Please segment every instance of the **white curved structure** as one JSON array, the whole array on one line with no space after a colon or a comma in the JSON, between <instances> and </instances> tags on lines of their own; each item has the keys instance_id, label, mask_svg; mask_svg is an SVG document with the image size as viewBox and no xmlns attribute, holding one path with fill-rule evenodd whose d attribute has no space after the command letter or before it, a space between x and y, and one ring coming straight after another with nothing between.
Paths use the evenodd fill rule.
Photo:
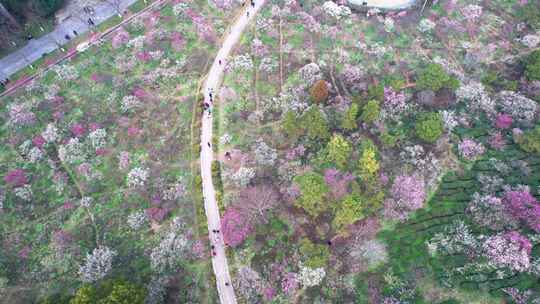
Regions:
<instances>
[{"instance_id":1,"label":"white curved structure","mask_svg":"<svg viewBox=\"0 0 540 304\"><path fill-rule=\"evenodd\" d=\"M202 119L201 146L201 153L200 157L202 184L204 199L204 203L208 224L209 236L211 243L214 247L214 251L216 255L212 257L212 263L216 279L217 290L222 304L235 304L237 303L228 267L227 260L221 227L219 210L215 195L215 190L213 185L211 167L213 159L213 151L211 146L212 140L213 116L208 115L208 111L204 111ZM253 8L247 2L247 8L231 27L228 35L226 36L209 72L205 83L203 87L204 98L204 102L211 106L212 102L209 97L209 92L212 91L214 96L219 92L219 88L223 74L226 59L239 40L243 31L259 10L263 5L265 0L253 0L255 4ZM212 231L219 230L218 233Z\"/></svg>"}]
</instances>

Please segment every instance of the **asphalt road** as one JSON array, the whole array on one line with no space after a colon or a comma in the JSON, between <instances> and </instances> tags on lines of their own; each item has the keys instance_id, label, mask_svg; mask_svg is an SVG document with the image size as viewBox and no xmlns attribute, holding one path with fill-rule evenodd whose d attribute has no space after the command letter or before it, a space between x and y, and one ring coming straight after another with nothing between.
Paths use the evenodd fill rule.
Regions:
<instances>
[{"instance_id":1,"label":"asphalt road","mask_svg":"<svg viewBox=\"0 0 540 304\"><path fill-rule=\"evenodd\" d=\"M65 37L67 33L70 37L74 37L73 29L80 34L90 31L90 26L87 21L89 17L97 25L124 10L138 0L111 0L108 2L104 2L94 6L94 12L90 15L82 11L76 16L72 16L56 26L53 31L37 39L30 40L26 46L0 59L0 79L4 80L42 57L43 54L49 53L57 49L61 46L69 42Z\"/></svg>"}]
</instances>

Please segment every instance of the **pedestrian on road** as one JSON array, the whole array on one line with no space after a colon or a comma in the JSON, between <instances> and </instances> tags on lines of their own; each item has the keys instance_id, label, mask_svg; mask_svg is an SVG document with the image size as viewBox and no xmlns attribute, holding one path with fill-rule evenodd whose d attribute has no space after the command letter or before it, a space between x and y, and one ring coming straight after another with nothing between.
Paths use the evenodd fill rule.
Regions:
<instances>
[{"instance_id":1,"label":"pedestrian on road","mask_svg":"<svg viewBox=\"0 0 540 304\"><path fill-rule=\"evenodd\" d=\"M249 18L249 11L247 11L247 18Z\"/></svg>"},{"instance_id":2,"label":"pedestrian on road","mask_svg":"<svg viewBox=\"0 0 540 304\"><path fill-rule=\"evenodd\" d=\"M210 247L213 249L215 249L215 246L213 245Z\"/></svg>"},{"instance_id":3,"label":"pedestrian on road","mask_svg":"<svg viewBox=\"0 0 540 304\"><path fill-rule=\"evenodd\" d=\"M245 1L243 2L242 3L242 7L246 6L245 5Z\"/></svg>"},{"instance_id":4,"label":"pedestrian on road","mask_svg":"<svg viewBox=\"0 0 540 304\"><path fill-rule=\"evenodd\" d=\"M222 61L220 59L218 62L220 66L222 62Z\"/></svg>"},{"instance_id":5,"label":"pedestrian on road","mask_svg":"<svg viewBox=\"0 0 540 304\"><path fill-rule=\"evenodd\" d=\"M224 285L229 286L229 283L227 282L224 283L226 284Z\"/></svg>"},{"instance_id":6,"label":"pedestrian on road","mask_svg":"<svg viewBox=\"0 0 540 304\"><path fill-rule=\"evenodd\" d=\"M255 4L254 0L251 0L251 6L254 7L255 5Z\"/></svg>"},{"instance_id":7,"label":"pedestrian on road","mask_svg":"<svg viewBox=\"0 0 540 304\"><path fill-rule=\"evenodd\" d=\"M211 145L208 141L207 144L210 149L211 147Z\"/></svg>"},{"instance_id":8,"label":"pedestrian on road","mask_svg":"<svg viewBox=\"0 0 540 304\"><path fill-rule=\"evenodd\" d=\"M75 30L73 30L73 34L76 36L78 36L78 32Z\"/></svg>"},{"instance_id":9,"label":"pedestrian on road","mask_svg":"<svg viewBox=\"0 0 540 304\"><path fill-rule=\"evenodd\" d=\"M70 40L72 38L67 34L63 37L67 40Z\"/></svg>"}]
</instances>

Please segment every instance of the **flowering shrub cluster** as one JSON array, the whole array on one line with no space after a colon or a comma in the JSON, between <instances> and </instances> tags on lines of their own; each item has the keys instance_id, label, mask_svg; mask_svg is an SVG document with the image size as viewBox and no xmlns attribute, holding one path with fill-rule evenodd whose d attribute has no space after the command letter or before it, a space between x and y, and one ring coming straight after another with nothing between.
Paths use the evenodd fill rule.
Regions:
<instances>
[{"instance_id":1,"label":"flowering shrub cluster","mask_svg":"<svg viewBox=\"0 0 540 304\"><path fill-rule=\"evenodd\" d=\"M146 182L149 176L149 172L147 168L137 167L136 167L129 172L127 176L127 185L130 187L138 187L143 186Z\"/></svg>"},{"instance_id":2,"label":"flowering shrub cluster","mask_svg":"<svg viewBox=\"0 0 540 304\"><path fill-rule=\"evenodd\" d=\"M484 153L486 151L485 150L484 146L480 143L478 143L471 139L467 138L465 138L459 143L458 148L460 154L464 159L469 160L473 160Z\"/></svg>"},{"instance_id":3,"label":"flowering shrub cluster","mask_svg":"<svg viewBox=\"0 0 540 304\"><path fill-rule=\"evenodd\" d=\"M530 266L530 257L532 246L530 241L526 237L515 231L511 231L504 234L495 235L487 238L483 244L482 248L486 257L488 258L489 264L496 268L505 267L517 272L522 272L528 270Z\"/></svg>"},{"instance_id":4,"label":"flowering shrub cluster","mask_svg":"<svg viewBox=\"0 0 540 304\"><path fill-rule=\"evenodd\" d=\"M528 188L522 188L524 189L508 190L506 191L504 197L504 201L507 205L510 212L515 218L520 220L527 224L530 228L537 232L540 232L540 204L533 195L532 196Z\"/></svg>"},{"instance_id":5,"label":"flowering shrub cluster","mask_svg":"<svg viewBox=\"0 0 540 304\"><path fill-rule=\"evenodd\" d=\"M116 252L105 246L93 249L92 253L87 254L84 264L80 266L79 271L80 278L83 282L90 283L95 282L103 278L111 271L112 267L112 262L115 255L116 257Z\"/></svg>"},{"instance_id":6,"label":"flowering shrub cluster","mask_svg":"<svg viewBox=\"0 0 540 304\"><path fill-rule=\"evenodd\" d=\"M349 16L351 13L351 11L349 7L343 5L339 5L334 2L330 1L326 1L325 3L324 1L322 8L325 13L334 18L338 19Z\"/></svg>"},{"instance_id":7,"label":"flowering shrub cluster","mask_svg":"<svg viewBox=\"0 0 540 304\"><path fill-rule=\"evenodd\" d=\"M423 180L411 175L401 175L396 177L390 191L392 197L384 201L385 215L394 219L403 220L407 219L409 212L416 210L422 207L426 196L425 189L425 185Z\"/></svg>"},{"instance_id":8,"label":"flowering shrub cluster","mask_svg":"<svg viewBox=\"0 0 540 304\"><path fill-rule=\"evenodd\" d=\"M222 226L222 230L224 238L225 244L235 247L241 244L249 235L252 231L253 227L252 227L251 223L244 218L241 213L234 208L228 208L223 215L221 220Z\"/></svg>"}]
</instances>

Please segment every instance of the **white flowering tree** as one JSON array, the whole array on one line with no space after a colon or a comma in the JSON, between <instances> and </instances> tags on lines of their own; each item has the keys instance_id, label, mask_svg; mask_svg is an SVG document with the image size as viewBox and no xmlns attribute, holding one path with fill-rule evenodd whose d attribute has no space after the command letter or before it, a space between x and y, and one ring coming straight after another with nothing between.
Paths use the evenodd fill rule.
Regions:
<instances>
[{"instance_id":1,"label":"white flowering tree","mask_svg":"<svg viewBox=\"0 0 540 304\"><path fill-rule=\"evenodd\" d=\"M93 249L92 253L87 254L84 264L80 266L79 271L80 280L86 283L90 283L95 282L103 278L111 271L113 258L117 255L116 252L105 246L104 246Z\"/></svg>"},{"instance_id":2,"label":"white flowering tree","mask_svg":"<svg viewBox=\"0 0 540 304\"><path fill-rule=\"evenodd\" d=\"M312 268L304 266L300 267L299 279L301 283L304 287L311 287L319 285L322 282L326 275L326 272L324 268Z\"/></svg>"}]
</instances>

